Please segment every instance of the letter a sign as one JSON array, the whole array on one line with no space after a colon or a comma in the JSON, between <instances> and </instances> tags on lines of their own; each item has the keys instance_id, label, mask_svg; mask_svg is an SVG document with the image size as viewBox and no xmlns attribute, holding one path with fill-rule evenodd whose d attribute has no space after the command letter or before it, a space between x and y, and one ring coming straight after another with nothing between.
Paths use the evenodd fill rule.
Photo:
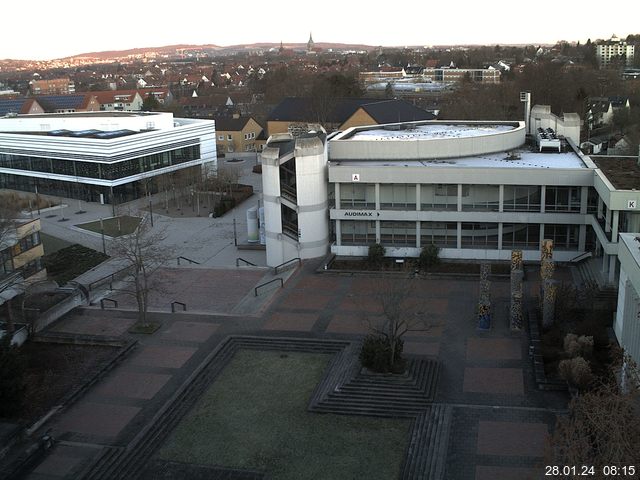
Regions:
<instances>
[{"instance_id":1,"label":"letter a sign","mask_svg":"<svg viewBox=\"0 0 640 480\"><path fill-rule=\"evenodd\" d=\"M353 174L352 175L352 182L359 182L360 180L360 175L357 173Z\"/></svg>"}]
</instances>

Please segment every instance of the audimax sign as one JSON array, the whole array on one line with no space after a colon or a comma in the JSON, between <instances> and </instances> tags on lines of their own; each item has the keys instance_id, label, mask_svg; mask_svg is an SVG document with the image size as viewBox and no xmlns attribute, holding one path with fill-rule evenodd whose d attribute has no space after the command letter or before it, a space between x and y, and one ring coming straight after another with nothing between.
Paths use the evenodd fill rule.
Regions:
<instances>
[{"instance_id":1,"label":"audimax sign","mask_svg":"<svg viewBox=\"0 0 640 480\"><path fill-rule=\"evenodd\" d=\"M369 211L361 211L358 210L354 211L346 211L342 214L346 217L363 217L367 218L374 217L379 217L380 213L379 212Z\"/></svg>"}]
</instances>

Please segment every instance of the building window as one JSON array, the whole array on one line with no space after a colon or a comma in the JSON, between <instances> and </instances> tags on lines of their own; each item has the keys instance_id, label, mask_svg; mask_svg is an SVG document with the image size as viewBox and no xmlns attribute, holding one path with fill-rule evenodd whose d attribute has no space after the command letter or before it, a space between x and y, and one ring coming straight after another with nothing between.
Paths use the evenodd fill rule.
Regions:
<instances>
[{"instance_id":1,"label":"building window","mask_svg":"<svg viewBox=\"0 0 640 480\"><path fill-rule=\"evenodd\" d=\"M416 210L416 188L415 184L382 184L380 187L380 209L406 210Z\"/></svg>"},{"instance_id":2,"label":"building window","mask_svg":"<svg viewBox=\"0 0 640 480\"><path fill-rule=\"evenodd\" d=\"M234 140L233 139L232 135L230 134L227 135L227 140L230 141Z\"/></svg>"},{"instance_id":3,"label":"building window","mask_svg":"<svg viewBox=\"0 0 640 480\"><path fill-rule=\"evenodd\" d=\"M224 135L219 135L218 138L219 141L224 141Z\"/></svg>"},{"instance_id":4,"label":"building window","mask_svg":"<svg viewBox=\"0 0 640 480\"><path fill-rule=\"evenodd\" d=\"M470 194L466 196L462 199L462 211L499 211L499 185L474 185L468 186L464 185L470 189Z\"/></svg>"},{"instance_id":5,"label":"building window","mask_svg":"<svg viewBox=\"0 0 640 480\"><path fill-rule=\"evenodd\" d=\"M442 248L457 248L457 222L421 222L420 229L421 241L421 245L425 246L433 244Z\"/></svg>"},{"instance_id":6,"label":"building window","mask_svg":"<svg viewBox=\"0 0 640 480\"><path fill-rule=\"evenodd\" d=\"M381 221L380 223L381 243L386 246L405 247L416 247L416 223L408 221Z\"/></svg>"},{"instance_id":7,"label":"building window","mask_svg":"<svg viewBox=\"0 0 640 480\"><path fill-rule=\"evenodd\" d=\"M440 185L432 184L423 184L421 187L421 210L457 210L457 184Z\"/></svg>"},{"instance_id":8,"label":"building window","mask_svg":"<svg viewBox=\"0 0 640 480\"><path fill-rule=\"evenodd\" d=\"M536 186L504 185L504 211L533 211L540 212L541 208L540 200L541 198L541 186Z\"/></svg>"},{"instance_id":9,"label":"building window","mask_svg":"<svg viewBox=\"0 0 640 480\"><path fill-rule=\"evenodd\" d=\"M340 185L340 204L342 209L375 209L375 184L344 183Z\"/></svg>"},{"instance_id":10,"label":"building window","mask_svg":"<svg viewBox=\"0 0 640 480\"><path fill-rule=\"evenodd\" d=\"M508 224L503 224L502 237L502 248L505 250L514 249L537 250L540 245L540 224Z\"/></svg>"},{"instance_id":11,"label":"building window","mask_svg":"<svg viewBox=\"0 0 640 480\"><path fill-rule=\"evenodd\" d=\"M365 221L347 221L343 220L341 223L341 245L354 246L367 246L376 243L375 222Z\"/></svg>"},{"instance_id":12,"label":"building window","mask_svg":"<svg viewBox=\"0 0 640 480\"><path fill-rule=\"evenodd\" d=\"M484 249L491 248L495 249L498 245L498 223L462 223L462 248L479 248Z\"/></svg>"},{"instance_id":13,"label":"building window","mask_svg":"<svg viewBox=\"0 0 640 480\"><path fill-rule=\"evenodd\" d=\"M548 186L547 185L545 195L545 212L580 212L580 187Z\"/></svg>"},{"instance_id":14,"label":"building window","mask_svg":"<svg viewBox=\"0 0 640 480\"><path fill-rule=\"evenodd\" d=\"M578 225L552 224L545 224L544 229L544 238L553 240L554 249L561 250L578 250L578 235L579 229Z\"/></svg>"}]
</instances>

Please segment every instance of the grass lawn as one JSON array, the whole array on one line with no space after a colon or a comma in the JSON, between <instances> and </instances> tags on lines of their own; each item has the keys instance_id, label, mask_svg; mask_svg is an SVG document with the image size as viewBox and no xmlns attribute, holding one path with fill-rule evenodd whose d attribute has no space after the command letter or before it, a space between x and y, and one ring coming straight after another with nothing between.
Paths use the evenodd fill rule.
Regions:
<instances>
[{"instance_id":1,"label":"grass lawn","mask_svg":"<svg viewBox=\"0 0 640 480\"><path fill-rule=\"evenodd\" d=\"M115 217L104 219L102 221L105 236L116 237L133 233L139 225L142 218L125 215L123 216ZM76 225L74 226L97 233L101 233L101 223L100 220Z\"/></svg>"},{"instance_id":2,"label":"grass lawn","mask_svg":"<svg viewBox=\"0 0 640 480\"><path fill-rule=\"evenodd\" d=\"M164 460L263 470L276 480L328 479L389 479L398 477L404 457L410 421L402 419L388 419L309 413L306 409L310 396L320 379L329 359L329 355L240 350L191 411L179 424L157 455Z\"/></svg>"}]
</instances>

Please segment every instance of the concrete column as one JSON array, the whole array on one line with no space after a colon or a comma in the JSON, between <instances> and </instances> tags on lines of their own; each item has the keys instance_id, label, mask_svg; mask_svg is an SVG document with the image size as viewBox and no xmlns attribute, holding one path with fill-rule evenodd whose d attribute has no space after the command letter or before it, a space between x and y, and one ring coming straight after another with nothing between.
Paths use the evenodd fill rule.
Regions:
<instances>
[{"instance_id":1,"label":"concrete column","mask_svg":"<svg viewBox=\"0 0 640 480\"><path fill-rule=\"evenodd\" d=\"M611 232L611 210L607 208L605 216L605 232L607 233Z\"/></svg>"},{"instance_id":2,"label":"concrete column","mask_svg":"<svg viewBox=\"0 0 640 480\"><path fill-rule=\"evenodd\" d=\"M420 226L421 222L420 221L416 221L416 246L417 248L421 248L421 234L420 236L421 231Z\"/></svg>"},{"instance_id":3,"label":"concrete column","mask_svg":"<svg viewBox=\"0 0 640 480\"><path fill-rule=\"evenodd\" d=\"M337 220L336 219L335 224L336 244L337 246L341 246L341 220Z\"/></svg>"},{"instance_id":4,"label":"concrete column","mask_svg":"<svg viewBox=\"0 0 640 480\"><path fill-rule=\"evenodd\" d=\"M461 222L457 222L457 248L460 249L462 248L462 229Z\"/></svg>"},{"instance_id":5,"label":"concrete column","mask_svg":"<svg viewBox=\"0 0 640 480\"><path fill-rule=\"evenodd\" d=\"M340 183L337 182L333 185L335 185L335 208L337 209L341 209L340 200L341 191L340 188Z\"/></svg>"},{"instance_id":6,"label":"concrete column","mask_svg":"<svg viewBox=\"0 0 640 480\"><path fill-rule=\"evenodd\" d=\"M585 251L586 245L586 225L581 225L580 224L579 229L578 248L581 252Z\"/></svg>"},{"instance_id":7,"label":"concrete column","mask_svg":"<svg viewBox=\"0 0 640 480\"><path fill-rule=\"evenodd\" d=\"M547 186L543 185L541 187L541 201L540 199L541 205L541 213L545 213L546 197L546 187Z\"/></svg>"},{"instance_id":8,"label":"concrete column","mask_svg":"<svg viewBox=\"0 0 640 480\"><path fill-rule=\"evenodd\" d=\"M380 185L381 184L377 183L375 185L375 206L376 210L380 210Z\"/></svg>"},{"instance_id":9,"label":"concrete column","mask_svg":"<svg viewBox=\"0 0 640 480\"><path fill-rule=\"evenodd\" d=\"M603 217L603 201L601 197L598 197L597 206L597 218L600 219Z\"/></svg>"},{"instance_id":10,"label":"concrete column","mask_svg":"<svg viewBox=\"0 0 640 480\"><path fill-rule=\"evenodd\" d=\"M503 212L504 210L504 185L502 184L500 185L499 186L499 212Z\"/></svg>"},{"instance_id":11,"label":"concrete column","mask_svg":"<svg viewBox=\"0 0 640 480\"><path fill-rule=\"evenodd\" d=\"M416 184L416 210L419 211L421 210L421 184Z\"/></svg>"},{"instance_id":12,"label":"concrete column","mask_svg":"<svg viewBox=\"0 0 640 480\"><path fill-rule=\"evenodd\" d=\"M457 187L457 210L458 212L462 211L462 184L458 184Z\"/></svg>"},{"instance_id":13,"label":"concrete column","mask_svg":"<svg viewBox=\"0 0 640 480\"><path fill-rule=\"evenodd\" d=\"M614 284L616 272L617 260L617 255L610 255L609 261L609 265L608 278L607 280L609 284Z\"/></svg>"},{"instance_id":14,"label":"concrete column","mask_svg":"<svg viewBox=\"0 0 640 480\"><path fill-rule=\"evenodd\" d=\"M498 250L502 250L503 248L502 243L503 227L503 223L498 223Z\"/></svg>"},{"instance_id":15,"label":"concrete column","mask_svg":"<svg viewBox=\"0 0 640 480\"><path fill-rule=\"evenodd\" d=\"M612 226L612 236L611 241L617 244L618 238L619 220L619 216L620 212L616 210L617 211L613 211Z\"/></svg>"},{"instance_id":16,"label":"concrete column","mask_svg":"<svg viewBox=\"0 0 640 480\"><path fill-rule=\"evenodd\" d=\"M380 220L376 220L376 243L381 243L381 233Z\"/></svg>"},{"instance_id":17,"label":"concrete column","mask_svg":"<svg viewBox=\"0 0 640 480\"><path fill-rule=\"evenodd\" d=\"M539 245L539 249L542 244L543 240L545 239L544 224L540 224L540 232Z\"/></svg>"},{"instance_id":18,"label":"concrete column","mask_svg":"<svg viewBox=\"0 0 640 480\"><path fill-rule=\"evenodd\" d=\"M603 250L602 261L601 271L603 274L607 274L608 259L609 255L607 255Z\"/></svg>"},{"instance_id":19,"label":"concrete column","mask_svg":"<svg viewBox=\"0 0 640 480\"><path fill-rule=\"evenodd\" d=\"M584 186L581 189L580 213L581 214L587 214L588 200L588 187Z\"/></svg>"}]
</instances>

